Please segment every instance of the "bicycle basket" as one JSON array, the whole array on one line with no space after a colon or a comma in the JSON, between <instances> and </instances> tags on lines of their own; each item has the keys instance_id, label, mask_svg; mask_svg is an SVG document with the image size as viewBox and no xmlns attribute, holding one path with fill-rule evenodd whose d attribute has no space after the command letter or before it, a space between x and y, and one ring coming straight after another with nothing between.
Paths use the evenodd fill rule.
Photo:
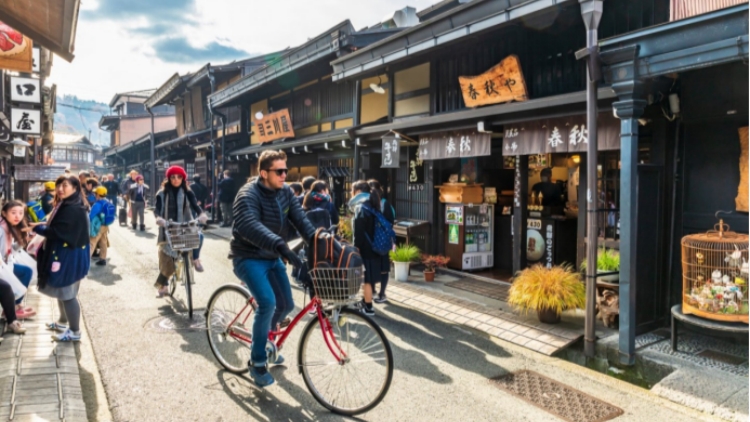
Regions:
<instances>
[{"instance_id":1,"label":"bicycle basket","mask_svg":"<svg viewBox=\"0 0 750 422\"><path fill-rule=\"evenodd\" d=\"M171 226L166 229L165 232L168 243L171 248L176 251L184 251L196 249L200 246L200 231L199 226L192 225L188 226Z\"/></svg>"},{"instance_id":2,"label":"bicycle basket","mask_svg":"<svg viewBox=\"0 0 750 422\"><path fill-rule=\"evenodd\" d=\"M320 298L323 303L330 304L338 304L343 305L357 302L360 298L360 292L362 284L364 280L364 268L319 268L309 270L309 274L312 280L316 296Z\"/></svg>"}]
</instances>

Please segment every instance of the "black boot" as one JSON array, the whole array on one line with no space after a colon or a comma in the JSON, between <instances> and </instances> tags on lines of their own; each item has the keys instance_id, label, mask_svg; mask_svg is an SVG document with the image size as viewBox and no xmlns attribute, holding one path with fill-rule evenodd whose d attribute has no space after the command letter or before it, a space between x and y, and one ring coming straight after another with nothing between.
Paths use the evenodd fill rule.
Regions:
<instances>
[{"instance_id":1,"label":"black boot","mask_svg":"<svg viewBox=\"0 0 750 422\"><path fill-rule=\"evenodd\" d=\"M145 225L140 225L140 231L143 232L145 231Z\"/></svg>"},{"instance_id":2,"label":"black boot","mask_svg":"<svg viewBox=\"0 0 750 422\"><path fill-rule=\"evenodd\" d=\"M137 225L136 224L132 224L132 229L135 230L137 229Z\"/></svg>"}]
</instances>

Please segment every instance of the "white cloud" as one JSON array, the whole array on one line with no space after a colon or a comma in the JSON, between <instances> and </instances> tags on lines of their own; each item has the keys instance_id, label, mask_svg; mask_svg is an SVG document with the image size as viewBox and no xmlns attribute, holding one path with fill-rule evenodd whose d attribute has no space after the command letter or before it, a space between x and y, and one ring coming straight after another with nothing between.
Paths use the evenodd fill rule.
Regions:
<instances>
[{"instance_id":1,"label":"white cloud","mask_svg":"<svg viewBox=\"0 0 750 422\"><path fill-rule=\"evenodd\" d=\"M407 6L402 0L357 1L347 0L285 0L263 1L219 0L196 0L196 12L187 19L198 22L193 26L183 24L168 36L186 39L191 47L198 49L215 42L225 46L251 53L267 53L298 45L349 18L356 29L376 24L397 10ZM196 70L206 63L206 59L197 59L192 63L169 63L157 56L153 46L180 44L163 42L166 35L158 36L150 35L134 28L153 28L156 33L165 34L163 29L157 31L158 16L151 16L155 23L144 17L129 17L118 20L91 19L84 11L95 11L101 2L122 0L100 0L96 2L83 2L77 30L74 62L70 63L56 57L48 84L57 83L59 94L73 94L81 98L108 102L116 92L154 88L158 87L177 71L181 74ZM409 5L421 10L438 0L409 0ZM185 56L170 55L177 58Z\"/></svg>"}]
</instances>

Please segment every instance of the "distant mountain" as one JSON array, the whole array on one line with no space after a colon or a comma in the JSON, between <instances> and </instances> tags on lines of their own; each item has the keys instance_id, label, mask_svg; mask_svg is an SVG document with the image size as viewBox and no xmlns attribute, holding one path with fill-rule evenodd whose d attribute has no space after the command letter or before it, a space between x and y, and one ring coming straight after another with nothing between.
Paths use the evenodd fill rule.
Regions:
<instances>
[{"instance_id":1,"label":"distant mountain","mask_svg":"<svg viewBox=\"0 0 750 422\"><path fill-rule=\"evenodd\" d=\"M110 110L107 104L89 100L80 99L74 95L57 96L57 111L55 114L54 131L72 133L88 136L92 143L104 147L109 147L110 141L110 133L99 129L98 123L102 115L109 114Z\"/></svg>"}]
</instances>

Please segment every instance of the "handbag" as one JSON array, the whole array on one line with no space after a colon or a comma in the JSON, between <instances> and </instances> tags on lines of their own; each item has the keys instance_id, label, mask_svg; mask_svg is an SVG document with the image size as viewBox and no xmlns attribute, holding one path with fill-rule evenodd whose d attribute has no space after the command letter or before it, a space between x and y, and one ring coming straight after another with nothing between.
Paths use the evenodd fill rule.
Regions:
<instances>
[{"instance_id":1,"label":"handbag","mask_svg":"<svg viewBox=\"0 0 750 422\"><path fill-rule=\"evenodd\" d=\"M89 254L90 246L88 242L82 247L71 247L64 243L57 243L54 248L51 254L49 277L46 283L47 286L58 288L66 287L75 283L84 278L88 274L90 263L90 256Z\"/></svg>"},{"instance_id":2,"label":"handbag","mask_svg":"<svg viewBox=\"0 0 750 422\"><path fill-rule=\"evenodd\" d=\"M45 237L37 234L28 244L26 250L31 257L38 257L38 252L44 243Z\"/></svg>"},{"instance_id":3,"label":"handbag","mask_svg":"<svg viewBox=\"0 0 750 422\"><path fill-rule=\"evenodd\" d=\"M27 288L23 285L13 272L13 268L12 264L5 263L0 260L0 279L6 282L10 285L12 289L14 294L14 298L17 300L23 297L26 293Z\"/></svg>"},{"instance_id":4,"label":"handbag","mask_svg":"<svg viewBox=\"0 0 750 422\"><path fill-rule=\"evenodd\" d=\"M26 266L32 269L32 281L36 279L38 275L37 267L37 263L35 259L30 256L27 252L22 249L18 249L13 252L12 257L15 262L21 265Z\"/></svg>"}]
</instances>

